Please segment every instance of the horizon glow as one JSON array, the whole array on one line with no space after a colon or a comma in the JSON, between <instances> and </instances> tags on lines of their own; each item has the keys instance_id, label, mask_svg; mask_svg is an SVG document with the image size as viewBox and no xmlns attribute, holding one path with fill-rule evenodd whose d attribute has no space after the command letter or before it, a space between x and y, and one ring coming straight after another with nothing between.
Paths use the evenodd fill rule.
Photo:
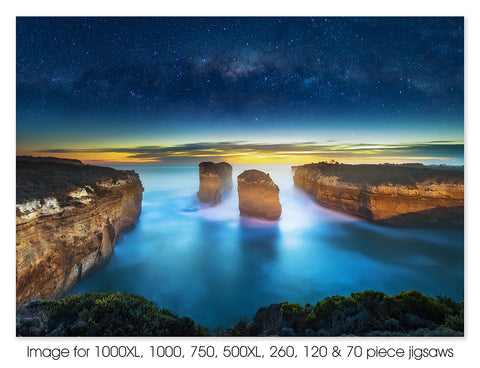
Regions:
<instances>
[{"instance_id":1,"label":"horizon glow","mask_svg":"<svg viewBox=\"0 0 480 368\"><path fill-rule=\"evenodd\" d=\"M294 165L329 160L347 163L393 163L416 162L432 164L464 165L464 82L463 17L167 17L163 18L93 17L17 17L17 155L71 157L92 164L136 164L187 165L207 161L226 161L236 164L273 164Z\"/></svg>"}]
</instances>

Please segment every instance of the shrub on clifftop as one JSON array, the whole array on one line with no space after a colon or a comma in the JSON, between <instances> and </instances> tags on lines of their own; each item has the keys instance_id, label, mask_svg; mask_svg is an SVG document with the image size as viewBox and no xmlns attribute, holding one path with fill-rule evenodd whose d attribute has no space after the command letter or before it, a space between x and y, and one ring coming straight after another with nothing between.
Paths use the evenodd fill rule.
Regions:
<instances>
[{"instance_id":1,"label":"shrub on clifftop","mask_svg":"<svg viewBox=\"0 0 480 368\"><path fill-rule=\"evenodd\" d=\"M180 317L165 309L159 309L151 302L140 296L118 292L116 293L87 293L83 295L70 296L60 300L49 300L29 303L17 313L17 334L23 336L43 336L47 335L58 336L197 336L206 334L207 330L201 326L195 325L194 321L187 317Z\"/></svg>"},{"instance_id":2,"label":"shrub on clifftop","mask_svg":"<svg viewBox=\"0 0 480 368\"><path fill-rule=\"evenodd\" d=\"M295 336L340 336L344 335L367 336L463 336L463 302L459 303L449 298L438 296L434 298L414 290L391 296L381 292L368 290L363 292L353 293L349 296L341 296L337 295L324 298L313 306L307 304L303 307L298 304L291 303L273 304L269 307L260 308L250 324L244 321L240 324L226 331L226 335L245 336L274 335L282 336L287 329L292 330Z\"/></svg>"}]
</instances>

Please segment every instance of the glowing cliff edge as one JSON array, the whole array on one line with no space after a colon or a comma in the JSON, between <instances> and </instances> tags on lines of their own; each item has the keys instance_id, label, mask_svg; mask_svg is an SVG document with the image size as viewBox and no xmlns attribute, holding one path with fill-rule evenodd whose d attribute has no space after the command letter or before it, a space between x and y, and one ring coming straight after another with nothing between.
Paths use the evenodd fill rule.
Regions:
<instances>
[{"instance_id":1,"label":"glowing cliff edge","mask_svg":"<svg viewBox=\"0 0 480 368\"><path fill-rule=\"evenodd\" d=\"M464 197L464 174L462 169L433 168L419 164L401 165L351 165L321 162L316 164L309 164L293 168L295 185L303 189L308 193L314 196L316 202L326 207L335 209L373 221L398 225L430 224L455 225L463 225Z\"/></svg>"},{"instance_id":2,"label":"glowing cliff edge","mask_svg":"<svg viewBox=\"0 0 480 368\"><path fill-rule=\"evenodd\" d=\"M134 171L123 171L73 163L66 160L59 162L26 158L17 160L16 262L16 281L17 303L21 304L39 298L52 298L62 296L77 282L84 277L97 266L108 259L120 234L134 225L140 215L143 189L139 176ZM51 177L44 187L53 195L45 198L40 183L47 177ZM37 189L32 194L31 187Z\"/></svg>"}]
</instances>

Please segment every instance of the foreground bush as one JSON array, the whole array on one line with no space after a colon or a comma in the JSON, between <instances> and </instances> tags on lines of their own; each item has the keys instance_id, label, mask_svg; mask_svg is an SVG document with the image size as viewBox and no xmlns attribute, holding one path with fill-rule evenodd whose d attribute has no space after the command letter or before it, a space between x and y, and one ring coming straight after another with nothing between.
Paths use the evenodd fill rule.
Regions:
<instances>
[{"instance_id":1,"label":"foreground bush","mask_svg":"<svg viewBox=\"0 0 480 368\"><path fill-rule=\"evenodd\" d=\"M189 317L180 317L165 309L159 309L151 302L140 296L118 292L116 293L87 293L83 295L71 296L61 300L36 301L28 304L17 312L17 334L23 336L43 336L47 335L58 336L197 336L207 334L207 329L197 325Z\"/></svg>"},{"instance_id":2,"label":"foreground bush","mask_svg":"<svg viewBox=\"0 0 480 368\"><path fill-rule=\"evenodd\" d=\"M441 296L434 298L416 291L403 292L397 295L389 296L381 292L368 290L363 292L353 293L349 296L334 296L328 297L316 303L313 307L308 303L304 307L293 303L273 304L269 307L261 308L250 323L243 321L225 332L226 335L243 336L269 336L273 335L310 336L340 336L344 335L367 336L463 336L463 302L459 303L452 299Z\"/></svg>"},{"instance_id":3,"label":"foreground bush","mask_svg":"<svg viewBox=\"0 0 480 368\"><path fill-rule=\"evenodd\" d=\"M219 336L341 336L345 335L360 336L463 336L464 322L463 302L457 302L450 298L442 296L434 298L416 291L410 291L391 296L375 291L368 291L353 293L349 296L330 296L318 302L313 306L309 304L302 306L296 303L280 303L260 308L251 321L240 321L233 327L215 334ZM118 292L116 293L88 293L69 297L59 300L37 301L29 303L17 310L17 335L22 336L202 336L211 335L208 329L195 324L189 317L180 317L165 309L159 309L151 302L140 296Z\"/></svg>"}]
</instances>

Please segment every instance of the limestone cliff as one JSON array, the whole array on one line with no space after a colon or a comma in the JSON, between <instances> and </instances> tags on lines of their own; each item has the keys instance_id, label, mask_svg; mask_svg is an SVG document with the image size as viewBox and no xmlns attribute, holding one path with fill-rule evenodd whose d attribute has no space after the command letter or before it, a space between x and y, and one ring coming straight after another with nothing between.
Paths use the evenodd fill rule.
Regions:
<instances>
[{"instance_id":1,"label":"limestone cliff","mask_svg":"<svg viewBox=\"0 0 480 368\"><path fill-rule=\"evenodd\" d=\"M39 298L53 298L62 296L79 280L95 267L108 259L119 236L122 232L133 226L140 215L143 189L139 176L133 171L126 171L81 164L77 163L48 161L44 159L36 161L17 158L16 252L16 279L17 303L21 304Z\"/></svg>"},{"instance_id":2,"label":"limestone cliff","mask_svg":"<svg viewBox=\"0 0 480 368\"><path fill-rule=\"evenodd\" d=\"M250 216L270 220L277 220L280 216L282 212L282 208L279 199L279 188L273 181L268 174L258 170L246 170L237 177L238 184L239 208L241 215Z\"/></svg>"},{"instance_id":3,"label":"limestone cliff","mask_svg":"<svg viewBox=\"0 0 480 368\"><path fill-rule=\"evenodd\" d=\"M301 166L294 169L294 184L314 196L317 202L322 205L371 220L385 223L409 225L416 224L463 224L464 188L463 170L434 169L421 165L354 165L319 163Z\"/></svg>"},{"instance_id":4,"label":"limestone cliff","mask_svg":"<svg viewBox=\"0 0 480 368\"><path fill-rule=\"evenodd\" d=\"M214 204L221 202L222 195L228 192L232 187L232 166L225 162L216 163L210 162L203 162L199 164L199 185L198 198L200 202Z\"/></svg>"}]
</instances>

